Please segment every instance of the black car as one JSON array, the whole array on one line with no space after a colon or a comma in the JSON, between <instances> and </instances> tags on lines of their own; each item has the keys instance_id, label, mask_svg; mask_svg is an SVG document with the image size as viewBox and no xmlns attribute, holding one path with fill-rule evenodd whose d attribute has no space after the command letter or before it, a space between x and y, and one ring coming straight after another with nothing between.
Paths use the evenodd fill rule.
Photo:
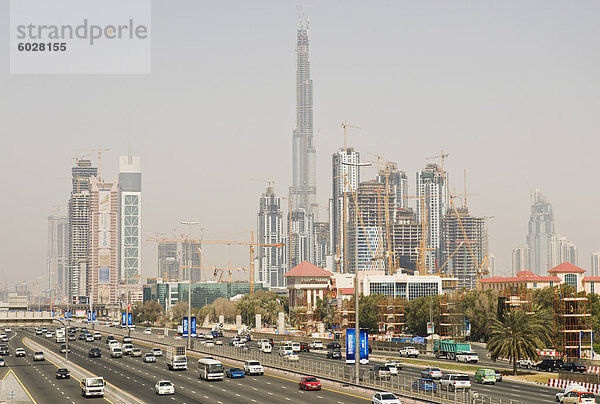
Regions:
<instances>
[{"instance_id":1,"label":"black car","mask_svg":"<svg viewBox=\"0 0 600 404\"><path fill-rule=\"evenodd\" d=\"M92 358L101 357L101 352L100 348L94 347L89 350L88 357Z\"/></svg>"},{"instance_id":2,"label":"black car","mask_svg":"<svg viewBox=\"0 0 600 404\"><path fill-rule=\"evenodd\" d=\"M327 344L327 348L331 350L337 350L341 349L341 345L337 342L331 342Z\"/></svg>"},{"instance_id":3,"label":"black car","mask_svg":"<svg viewBox=\"0 0 600 404\"><path fill-rule=\"evenodd\" d=\"M536 369L540 371L542 371L553 372L563 368L564 364L562 359L544 359L544 360L536 365Z\"/></svg>"},{"instance_id":4,"label":"black car","mask_svg":"<svg viewBox=\"0 0 600 404\"><path fill-rule=\"evenodd\" d=\"M70 373L68 369L64 368L58 368L56 372L56 379L70 379Z\"/></svg>"},{"instance_id":5,"label":"black car","mask_svg":"<svg viewBox=\"0 0 600 404\"><path fill-rule=\"evenodd\" d=\"M565 362L562 369L564 371L578 372L583 373L587 371L587 367L582 364L573 362Z\"/></svg>"},{"instance_id":6,"label":"black car","mask_svg":"<svg viewBox=\"0 0 600 404\"><path fill-rule=\"evenodd\" d=\"M4 344L0 344L0 355L10 355L9 349L8 345Z\"/></svg>"},{"instance_id":7,"label":"black car","mask_svg":"<svg viewBox=\"0 0 600 404\"><path fill-rule=\"evenodd\" d=\"M310 352L309 344L306 342L300 342L300 352Z\"/></svg>"},{"instance_id":8,"label":"black car","mask_svg":"<svg viewBox=\"0 0 600 404\"><path fill-rule=\"evenodd\" d=\"M340 359L342 358L341 351L339 350L331 350L327 352L327 359Z\"/></svg>"}]
</instances>

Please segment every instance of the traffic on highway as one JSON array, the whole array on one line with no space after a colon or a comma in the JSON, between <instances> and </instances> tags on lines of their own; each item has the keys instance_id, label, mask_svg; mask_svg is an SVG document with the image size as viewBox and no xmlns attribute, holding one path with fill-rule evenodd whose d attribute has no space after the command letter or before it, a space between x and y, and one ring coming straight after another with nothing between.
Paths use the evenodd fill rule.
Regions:
<instances>
[{"instance_id":1,"label":"traffic on highway","mask_svg":"<svg viewBox=\"0 0 600 404\"><path fill-rule=\"evenodd\" d=\"M194 350L186 350L186 340L165 336L149 329L131 331L97 325L95 330L89 330L84 326L71 328L63 335L68 341L68 348L62 341L62 330L53 327L21 328L6 332L8 352L3 354L7 369L13 369L33 398L38 397L38 402L47 402L47 396L79 402L86 397L104 396L105 385L127 393L140 402L160 402L165 395L170 401L183 403L202 402L226 403L297 402L349 403L362 402L392 402L403 399L397 392L413 392L413 397L432 402L441 402L442 397L457 402L532 403L555 401L568 403L576 393L579 400L583 388L554 389L539 385L502 379L502 374L484 367L475 369L473 374L445 370L443 361L436 367L405 363L400 353L375 355L368 365L361 365L361 387L335 382L336 377L319 377L317 369L328 370L333 376L339 367L351 378L353 367L344 364L344 353L337 342L273 341L272 337L253 340L248 336L210 337L203 335L193 340ZM73 368L82 368L90 373L90 377L75 378L72 374ZM62 360L66 354L69 361Z\"/></svg>"}]
</instances>

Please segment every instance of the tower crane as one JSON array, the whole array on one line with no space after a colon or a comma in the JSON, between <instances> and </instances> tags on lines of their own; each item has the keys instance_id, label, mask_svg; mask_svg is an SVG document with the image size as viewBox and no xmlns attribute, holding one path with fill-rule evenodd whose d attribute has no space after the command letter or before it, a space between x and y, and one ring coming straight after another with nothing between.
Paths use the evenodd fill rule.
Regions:
<instances>
[{"instance_id":1,"label":"tower crane","mask_svg":"<svg viewBox=\"0 0 600 404\"><path fill-rule=\"evenodd\" d=\"M81 149L81 151L87 151L94 152L98 152L98 181L101 182L101 158L102 152L110 151L110 149L106 148L99 147L95 149Z\"/></svg>"},{"instance_id":2,"label":"tower crane","mask_svg":"<svg viewBox=\"0 0 600 404\"><path fill-rule=\"evenodd\" d=\"M363 129L360 127L351 125L346 122L342 122L341 125L341 126L344 130L344 150L348 149L347 148L347 128Z\"/></svg>"},{"instance_id":3,"label":"tower crane","mask_svg":"<svg viewBox=\"0 0 600 404\"><path fill-rule=\"evenodd\" d=\"M254 243L254 233L252 230L251 235L251 242L228 240L185 239L173 238L150 238L146 240L151 242L178 243L189 243L193 244L197 243L221 245L234 246L249 246L250 254L250 272L249 276L250 290L250 294L254 295L254 276L255 278L254 269L254 262L255 252L254 247L259 246L270 246L280 248L286 245L283 243L274 244L260 243Z\"/></svg>"}]
</instances>

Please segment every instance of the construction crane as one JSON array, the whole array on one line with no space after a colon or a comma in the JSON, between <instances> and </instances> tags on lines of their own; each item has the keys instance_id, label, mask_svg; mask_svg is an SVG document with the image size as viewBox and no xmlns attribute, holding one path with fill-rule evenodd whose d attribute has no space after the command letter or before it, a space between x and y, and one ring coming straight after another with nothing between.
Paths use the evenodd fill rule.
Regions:
<instances>
[{"instance_id":1,"label":"construction crane","mask_svg":"<svg viewBox=\"0 0 600 404\"><path fill-rule=\"evenodd\" d=\"M341 125L341 126L344 130L344 150L348 149L347 148L347 128L363 129L359 127L351 125L346 122L342 122Z\"/></svg>"},{"instance_id":2,"label":"construction crane","mask_svg":"<svg viewBox=\"0 0 600 404\"><path fill-rule=\"evenodd\" d=\"M82 149L79 151L87 151L94 152L98 152L98 181L101 182L101 158L102 152L110 151L110 149L106 148L99 147L95 149Z\"/></svg>"},{"instance_id":3,"label":"construction crane","mask_svg":"<svg viewBox=\"0 0 600 404\"><path fill-rule=\"evenodd\" d=\"M254 295L254 264L255 252L254 247L258 246L273 247L281 248L285 246L285 243L272 244L260 243L254 243L254 233L252 230L251 235L251 242L224 240L217 240L195 239L162 238L150 238L146 240L151 242L176 243L187 243L194 244L198 243L233 246L249 246L250 252L250 273L249 277L250 289L250 295Z\"/></svg>"},{"instance_id":4,"label":"construction crane","mask_svg":"<svg viewBox=\"0 0 600 404\"><path fill-rule=\"evenodd\" d=\"M425 158L427 160L440 159L440 167L443 172L444 167L444 163L446 158L450 156L448 155L450 154L444 153L443 149L442 149L440 154L438 155Z\"/></svg>"},{"instance_id":5,"label":"construction crane","mask_svg":"<svg viewBox=\"0 0 600 404\"><path fill-rule=\"evenodd\" d=\"M233 268L231 267L231 263L228 263L228 268L220 268L216 266L214 268L213 277L216 278L218 273L219 274L219 278L215 280L217 280L217 282L222 282L222 277L226 270L228 273L228 283L232 283L232 271L246 271L249 269L245 268Z\"/></svg>"}]
</instances>

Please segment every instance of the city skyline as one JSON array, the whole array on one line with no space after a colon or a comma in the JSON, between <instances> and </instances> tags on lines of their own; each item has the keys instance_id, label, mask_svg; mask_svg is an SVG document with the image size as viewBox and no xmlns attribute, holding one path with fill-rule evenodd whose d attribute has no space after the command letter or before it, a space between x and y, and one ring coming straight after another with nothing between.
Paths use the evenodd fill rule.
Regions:
<instances>
[{"instance_id":1,"label":"city skyline","mask_svg":"<svg viewBox=\"0 0 600 404\"><path fill-rule=\"evenodd\" d=\"M529 193L539 187L553 203L557 233L566 234L579 250L579 263L588 270L590 253L599 249L600 237L592 230L600 226L600 219L575 208L581 200L596 201L599 193L575 174L593 170L596 97L599 82L592 68L599 57L583 50L593 47L598 29L591 21L599 6L584 2L573 5L550 4L541 14L512 5L503 8L498 16L475 7L457 6L461 14L439 3L422 8L405 5L391 8L389 17L374 14L355 4L345 13L364 16L365 25L380 22L374 32L353 33L349 22L335 18L331 6L308 5L304 8L311 19L311 72L317 91L314 96L318 202L323 219L331 187L331 154L340 148L344 135L338 124L346 120L363 128L351 131L348 144L362 153L382 154L408 173L410 191L414 191L413 174L425 166L427 158L443 149L450 154L444 167L450 174L451 188L462 190L462 181L455 181L466 167L469 191L480 195L471 197L469 207L475 216L489 215L490 251L496 255L499 275L511 273L511 249L524 241L529 213ZM158 232L171 232L184 217L197 220L216 238L247 240L255 227L256 201L264 188L247 180L254 177L275 179L275 194L283 194L291 184L290 133L294 126L294 47L297 18L293 5L281 4L261 16L254 11L243 10L258 19L247 23L236 15L224 17L217 5L201 11L235 26L246 38L217 29L218 44L202 43L212 56L211 63L200 65L201 60L190 56L189 67L166 67L157 56L151 77L35 77L36 86L3 72L2 84L15 97L3 99L10 152L2 163L8 197L1 200L6 233L2 238L0 252L5 259L0 274L8 283L45 277L47 218L55 204L65 208L69 185L59 178L66 176L78 149L98 144L116 150L103 154L103 169L111 179L117 175L116 158L128 139L135 145L135 154L144 159L144 239ZM223 265L230 256L233 265L247 266L247 252L211 247L213 264ZM156 29L155 55L182 57L181 50L167 48L169 23ZM143 277L156 274L156 247L144 241ZM191 20L201 12L190 3L182 2L191 8L187 17L159 3L154 11ZM261 38L268 45L252 54L243 49ZM444 29L459 32L459 43L444 42ZM67 96L61 107L52 105L52 94L62 90ZM215 80L215 85L194 76L199 66ZM44 125L17 118L34 110ZM33 184L41 171L46 177L28 190L22 185L24 177ZM249 58L244 71L236 68L237 54ZM510 28L500 17L521 12ZM54 116L63 108L74 111L67 121ZM368 180L377 174L373 168L364 168L360 176ZM107 111L114 118L105 122L97 117L98 111ZM11 167L21 167L22 178L10 178ZM484 31L483 39L467 36L475 29ZM538 42L549 37L560 39L551 45ZM254 93L260 102L249 103L247 93ZM459 56L451 61L445 59L450 49ZM254 26L278 16L273 25ZM193 38L216 25L209 22ZM214 71L216 65L226 66L221 75ZM231 212L227 218L217 214L222 209ZM460 90L461 102L450 103ZM22 164L22 153L28 153L28 164ZM358 57L347 60L350 48ZM399 58L390 54L389 49L398 49ZM477 22L492 21L485 29ZM199 109L203 119L193 118Z\"/></svg>"}]
</instances>

